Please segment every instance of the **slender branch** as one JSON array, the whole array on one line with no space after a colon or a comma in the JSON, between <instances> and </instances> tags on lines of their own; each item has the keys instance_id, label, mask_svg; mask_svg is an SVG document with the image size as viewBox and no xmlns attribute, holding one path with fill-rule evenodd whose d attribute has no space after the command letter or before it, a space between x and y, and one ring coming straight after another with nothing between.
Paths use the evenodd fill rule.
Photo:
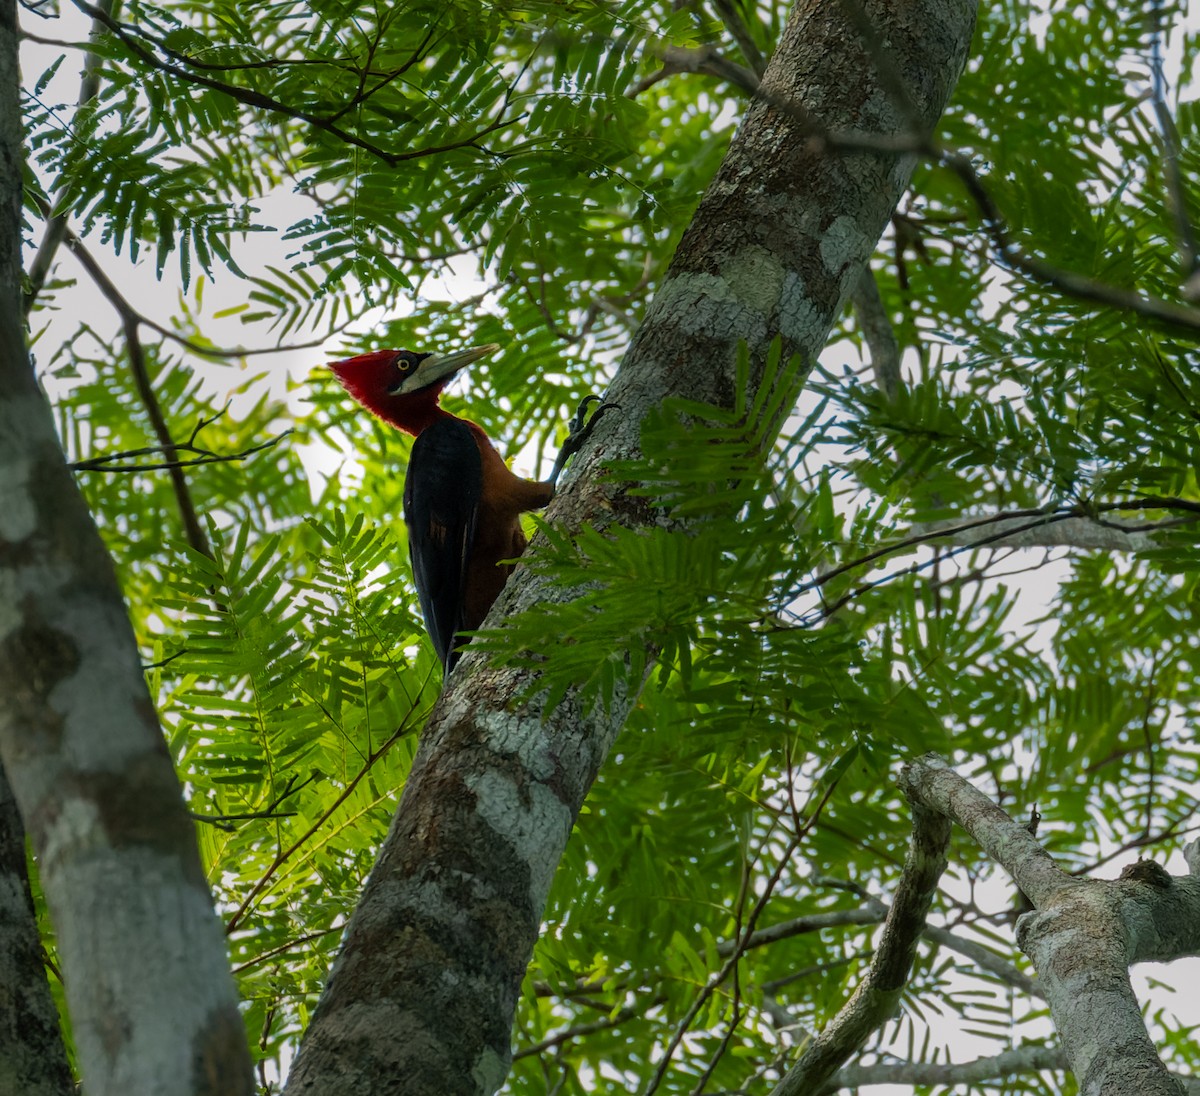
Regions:
<instances>
[{"instance_id":1,"label":"slender branch","mask_svg":"<svg viewBox=\"0 0 1200 1096\"><path fill-rule=\"evenodd\" d=\"M1180 141L1178 131L1166 101L1166 84L1162 54L1162 39L1164 32L1162 24L1163 7L1162 0L1154 0L1153 7L1155 22L1152 33L1150 66L1151 70L1151 91L1154 113L1160 129L1163 155L1163 170L1167 207L1173 218L1185 287L1200 269L1195 233L1188 214L1186 194L1180 163Z\"/></svg>"},{"instance_id":2,"label":"slender branch","mask_svg":"<svg viewBox=\"0 0 1200 1096\"><path fill-rule=\"evenodd\" d=\"M713 7L721 21L736 43L743 57L755 75L761 78L767 67L767 59L759 48L739 5L731 0L713 0Z\"/></svg>"},{"instance_id":3,"label":"slender branch","mask_svg":"<svg viewBox=\"0 0 1200 1096\"><path fill-rule=\"evenodd\" d=\"M123 315L127 312L137 320L138 324L151 330L163 338L200 357L211 359L237 359L296 351L324 346L331 334L339 334L355 322L356 317L351 317L333 328L326 334L307 341L263 347L238 347L226 348L198 343L183 336L136 310L120 293L76 234L70 230L66 237L66 245L103 292L105 282L109 291L104 294Z\"/></svg>"},{"instance_id":4,"label":"slender branch","mask_svg":"<svg viewBox=\"0 0 1200 1096\"><path fill-rule=\"evenodd\" d=\"M984 228L1001 260L1014 270L1069 297L1145 317L1163 325L1196 334L1200 332L1200 309L1141 295L1056 266L1023 250L1013 239L1008 224L967 156L938 143L932 135L914 126L911 133L892 135L827 130L798 102L763 88L754 73L725 60L710 46L692 50L664 51L664 67L625 92L631 98L668 76L682 72L705 72L728 80L799 122L808 133L808 147L814 152L838 152L913 153L947 168L959 177L982 218ZM860 6L853 0L842 0L843 7L853 19L879 71L880 79L901 110L915 117L915 108L902 77Z\"/></svg>"},{"instance_id":5,"label":"slender branch","mask_svg":"<svg viewBox=\"0 0 1200 1096\"><path fill-rule=\"evenodd\" d=\"M874 957L867 974L832 1022L811 1042L774 1090L771 1096L809 1096L861 1047L872 1033L895 1013L907 982L939 879L946 868L951 829L948 818L913 801L913 832L903 872Z\"/></svg>"},{"instance_id":6,"label":"slender branch","mask_svg":"<svg viewBox=\"0 0 1200 1096\"><path fill-rule=\"evenodd\" d=\"M858 907L802 916L718 943L715 952L723 957L770 945L783 940L835 927L877 924L886 918L887 906L873 898L868 904Z\"/></svg>"},{"instance_id":7,"label":"slender branch","mask_svg":"<svg viewBox=\"0 0 1200 1096\"><path fill-rule=\"evenodd\" d=\"M1004 518L996 523L1000 529L1011 522L1011 531L991 545L997 548L1050 548L1061 547L1115 551L1138 551L1154 547L1153 532L1174 528L1181 519L1172 519L1154 523L1134 525L1126 522L1104 521L1089 515L1064 519L1052 525L1044 525L1030 529L1017 518ZM959 546L974 543L970 529L963 529L961 519L951 519L946 521L917 523L912 526L914 534L943 531L943 542ZM1187 517L1184 521L1191 522L1195 518Z\"/></svg>"},{"instance_id":8,"label":"slender branch","mask_svg":"<svg viewBox=\"0 0 1200 1096\"><path fill-rule=\"evenodd\" d=\"M266 807L258 811L227 814L207 815L196 812L188 812L195 821L207 823L232 832L235 828L224 824L231 822L264 819L272 819L297 816L298 811L282 811L278 809L283 802L315 780L316 776L310 776L305 780L298 782L298 774L292 774L283 789L271 801Z\"/></svg>"},{"instance_id":9,"label":"slender branch","mask_svg":"<svg viewBox=\"0 0 1200 1096\"><path fill-rule=\"evenodd\" d=\"M186 477L176 455L177 450L149 374L136 318L127 315L122 319L132 373L139 396L150 419L152 429L167 460L163 466L168 472L188 544L197 551L213 559L213 551L199 519Z\"/></svg>"},{"instance_id":10,"label":"slender branch","mask_svg":"<svg viewBox=\"0 0 1200 1096\"><path fill-rule=\"evenodd\" d=\"M940 145L929 134L917 132L893 136L851 131L828 131L813 119L802 105L760 86L755 94L759 99L796 119L808 131L808 146L813 153L838 152L909 153L923 157L948 169L960 178L969 197L982 217L984 227L1000 259L1012 269L1067 296L1123 312L1130 312L1169 327L1195 334L1200 333L1200 309L1145 296L1063 269L1027 252L1016 243L1001 212L968 158L956 150Z\"/></svg>"},{"instance_id":11,"label":"slender branch","mask_svg":"<svg viewBox=\"0 0 1200 1096\"><path fill-rule=\"evenodd\" d=\"M885 1084L945 1088L960 1091L968 1087L1009 1079L1018 1074L1044 1070L1065 1070L1069 1068L1064 1051L1059 1047L1028 1046L963 1063L931 1063L909 1062L845 1067L814 1092L814 1096L830 1096L845 1089L856 1089L863 1086Z\"/></svg>"},{"instance_id":12,"label":"slender branch","mask_svg":"<svg viewBox=\"0 0 1200 1096\"><path fill-rule=\"evenodd\" d=\"M720 970L710 977L676 1028L649 1083L641 1096L651 1096L660 1086L676 1050L705 1004L735 969L746 949L746 943L754 934L758 922L795 851L804 837L816 823L837 786L835 780L825 790L806 824L794 832L779 857L776 865L757 898L743 930Z\"/></svg>"},{"instance_id":13,"label":"slender branch","mask_svg":"<svg viewBox=\"0 0 1200 1096\"><path fill-rule=\"evenodd\" d=\"M281 866L295 854L325 823L353 792L374 766L391 748L394 744L412 730L407 717L387 739L375 750L369 753L362 767L336 798L290 846L279 851L262 875L246 894L238 907L229 918L225 926L226 935L233 932L241 922L254 899L267 887Z\"/></svg>"},{"instance_id":14,"label":"slender branch","mask_svg":"<svg viewBox=\"0 0 1200 1096\"><path fill-rule=\"evenodd\" d=\"M901 383L899 348L893 327L883 302L873 270L868 263L851 292L851 300L866 341L876 385L889 401L895 400Z\"/></svg>"},{"instance_id":15,"label":"slender branch","mask_svg":"<svg viewBox=\"0 0 1200 1096\"><path fill-rule=\"evenodd\" d=\"M198 455L189 459L179 459L149 464L119 464L113 463L165 451L165 446L151 446L109 454L69 463L68 467L76 471L96 471L110 473L132 473L180 468L216 463L244 461L255 454L275 446L295 431L288 429L266 441L233 454L218 454L187 443L174 444L171 449L177 453L193 453Z\"/></svg>"},{"instance_id":16,"label":"slender branch","mask_svg":"<svg viewBox=\"0 0 1200 1096\"><path fill-rule=\"evenodd\" d=\"M665 994L653 998L637 1007L625 1007L610 1016L591 1022L564 1029L534 1044L514 1051L513 1060L536 1056L588 1035L618 1027L630 1019L643 1014L666 1000Z\"/></svg>"},{"instance_id":17,"label":"slender branch","mask_svg":"<svg viewBox=\"0 0 1200 1096\"><path fill-rule=\"evenodd\" d=\"M93 282L122 318L132 318L139 326L148 328L160 336L201 357L210 359L241 358L262 355L284 353L323 346L330 335L340 333L353 324L357 317L352 317L331 329L328 334L303 342L255 348L223 348L194 342L138 311L121 292L75 232L67 228L63 237L66 246L80 263ZM45 217L50 215L50 206L34 197Z\"/></svg>"},{"instance_id":18,"label":"slender branch","mask_svg":"<svg viewBox=\"0 0 1200 1096\"><path fill-rule=\"evenodd\" d=\"M839 565L806 582L794 587L786 593L786 600L791 601L802 594L819 589L850 571L912 547L986 526L1004 523L1005 527L990 536L969 540L952 548L948 556L983 548L1003 545L1029 531L1066 520L1084 518L1095 520L1095 514L1129 510L1180 510L1200 520L1200 501L1172 497L1132 499L1100 504L1091 503L1061 508L1038 508L1000 513L919 532ZM873 589L902 575L918 573L932 565L932 561L924 561L856 587L834 603L821 607L818 618L825 619L847 604ZM806 614L800 619L806 625L813 614Z\"/></svg>"},{"instance_id":19,"label":"slender branch","mask_svg":"<svg viewBox=\"0 0 1200 1096\"><path fill-rule=\"evenodd\" d=\"M692 48L667 46L661 50L662 68L631 85L625 92L626 97L634 98L668 77L683 73L697 73L714 76L753 94L757 91L759 84L758 75L752 70L729 60L714 47L706 45Z\"/></svg>"},{"instance_id":20,"label":"slender branch","mask_svg":"<svg viewBox=\"0 0 1200 1096\"><path fill-rule=\"evenodd\" d=\"M24 298L24 309L27 316L45 285L57 253L67 233L68 221L63 208L57 200L48 220L42 240L29 268ZM103 22L99 16L94 16L84 57L76 114L82 112L99 91L99 57L92 47L92 42L100 35ZM107 17L111 17L114 0L98 0L97 11Z\"/></svg>"},{"instance_id":21,"label":"slender branch","mask_svg":"<svg viewBox=\"0 0 1200 1096\"><path fill-rule=\"evenodd\" d=\"M305 934L258 955L232 968L233 974L239 974L250 968L260 964L312 941L319 939L334 933L339 933L344 929L344 925L339 923L328 928Z\"/></svg>"},{"instance_id":22,"label":"slender branch","mask_svg":"<svg viewBox=\"0 0 1200 1096\"><path fill-rule=\"evenodd\" d=\"M940 927L926 925L923 934L928 940L969 959L982 969L994 975L1026 996L1044 998L1044 991L1037 981L983 945Z\"/></svg>"},{"instance_id":23,"label":"slender branch","mask_svg":"<svg viewBox=\"0 0 1200 1096\"><path fill-rule=\"evenodd\" d=\"M362 73L362 81L359 92L330 117L328 121L335 122L349 113L379 91L401 77L414 65L424 58L425 54L437 31L437 20L435 19L430 25L424 38L404 64L386 74L382 74L375 84L368 90L366 86L367 71Z\"/></svg>"}]
</instances>

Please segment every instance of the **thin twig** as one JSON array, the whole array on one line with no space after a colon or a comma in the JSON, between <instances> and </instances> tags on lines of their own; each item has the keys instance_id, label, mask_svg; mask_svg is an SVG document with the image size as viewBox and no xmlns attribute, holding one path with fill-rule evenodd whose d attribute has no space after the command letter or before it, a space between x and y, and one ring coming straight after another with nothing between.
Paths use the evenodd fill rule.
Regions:
<instances>
[{"instance_id":1,"label":"thin twig","mask_svg":"<svg viewBox=\"0 0 1200 1096\"><path fill-rule=\"evenodd\" d=\"M713 0L713 7L721 21L736 43L744 59L756 76L761 78L767 67L767 60L758 45L737 3L732 0Z\"/></svg>"},{"instance_id":2,"label":"thin twig","mask_svg":"<svg viewBox=\"0 0 1200 1096\"><path fill-rule=\"evenodd\" d=\"M378 761L391 749L394 744L412 730L406 718L396 729L385 742L369 754L365 763L336 798L291 845L277 853L263 874L246 894L238 907L226 922L225 931L227 935L233 932L241 922L255 898L267 887L281 866L305 844L349 797Z\"/></svg>"},{"instance_id":3,"label":"thin twig","mask_svg":"<svg viewBox=\"0 0 1200 1096\"><path fill-rule=\"evenodd\" d=\"M80 263L93 282L122 318L133 318L140 327L148 328L163 338L198 356L210 359L237 359L270 354L284 353L324 346L330 335L342 332L356 321L357 317L350 317L327 334L305 342L294 343L255 348L223 348L195 342L175 332L135 309L111 279L75 232L67 228L63 236L66 246ZM49 216L49 207L34 196L44 215Z\"/></svg>"},{"instance_id":4,"label":"thin twig","mask_svg":"<svg viewBox=\"0 0 1200 1096\"><path fill-rule=\"evenodd\" d=\"M214 558L213 550L204 531L182 467L175 455L177 449L151 381L139 332L139 325L135 317L127 315L122 319L131 368L138 393L150 419L152 429L167 460L163 466L168 472L188 544L195 550L210 558Z\"/></svg>"},{"instance_id":5,"label":"thin twig","mask_svg":"<svg viewBox=\"0 0 1200 1096\"><path fill-rule=\"evenodd\" d=\"M193 453L198 455L188 459L178 459L148 464L117 464L113 463L165 451L165 446L151 446L109 454L69 463L68 467L75 471L94 471L110 473L132 473L183 468L215 463L241 462L260 452L273 447L295 431L288 429L262 443L232 454L218 454L187 443L174 444L171 448L175 453Z\"/></svg>"},{"instance_id":6,"label":"thin twig","mask_svg":"<svg viewBox=\"0 0 1200 1096\"><path fill-rule=\"evenodd\" d=\"M299 946L334 933L340 933L344 928L343 923L303 935L267 951L233 967L231 972L238 974L246 970L294 949Z\"/></svg>"},{"instance_id":7,"label":"thin twig","mask_svg":"<svg viewBox=\"0 0 1200 1096\"><path fill-rule=\"evenodd\" d=\"M873 270L868 262L851 291L851 300L867 345L872 370L877 387L889 401L894 401L899 391L901 382L900 353L894 329L881 296Z\"/></svg>"},{"instance_id":8,"label":"thin twig","mask_svg":"<svg viewBox=\"0 0 1200 1096\"><path fill-rule=\"evenodd\" d=\"M662 1082L676 1050L704 1005L729 976L740 961L755 931L758 921L799 844L816 823L837 786L836 779L824 791L806 825L791 836L755 903L744 929L724 964L705 984L676 1028L648 1085L641 1096L652 1096Z\"/></svg>"}]
</instances>

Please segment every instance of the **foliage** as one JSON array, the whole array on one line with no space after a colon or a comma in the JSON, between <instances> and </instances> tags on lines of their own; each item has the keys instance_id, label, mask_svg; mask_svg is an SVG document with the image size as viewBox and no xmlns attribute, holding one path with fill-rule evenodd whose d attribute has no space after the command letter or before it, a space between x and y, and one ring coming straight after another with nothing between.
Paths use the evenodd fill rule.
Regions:
<instances>
[{"instance_id":1,"label":"foliage","mask_svg":"<svg viewBox=\"0 0 1200 1096\"><path fill-rule=\"evenodd\" d=\"M1118 517L1121 502L1197 501L1195 338L1034 284L995 260L978 212L953 172L923 164L874 269L906 359L906 384L891 402L859 375L863 334L852 312L776 444L764 426L786 410L765 393L728 413L680 402L646 426L644 462L612 469L659 508L655 531L586 530L574 541L546 527L529 564L580 595L562 607L534 610L475 641L539 669L552 698L580 683L592 704L629 689L639 702L578 823L559 873L518 1016L511 1093L643 1091L689 1007L705 1000L658 1091L737 1090L776 1076L800 1041L836 1013L869 960L878 914L867 897L887 899L902 862L910 815L890 778L902 758L935 748L1022 816L1036 803L1049 850L1080 873L1175 850L1197 807L1196 538L1179 507L1131 513L1139 525L1181 518L1145 552L1015 549L918 541L928 522L1022 510ZM262 343L322 336L333 352L365 345L445 346L499 340L507 351L471 378L471 414L527 466L558 440L559 423L583 393L603 386L728 142L745 93L695 74L643 86L664 46L714 45L741 61L731 30L701 5L568 2L237 5L167 0L128 7L93 40L100 92L78 111L65 64L26 65L30 222L52 202L122 286L136 287L138 259L191 292L165 327L191 340L188 348L142 324L154 397L171 436L233 457L291 427L293 435L251 457L187 469L209 554L184 541L176 491L162 470L79 473L118 567L241 979L252 1046L274 1065L302 1030L408 768L440 678L409 585L399 514L406 441L355 412L327 376L307 375L291 399L260 357L214 357L200 287L213 277L241 287L234 311ZM1010 3L982 6L975 50L939 136L968 154L1023 247L1087 277L1174 301L1182 274L1154 116L1144 102L1151 46L1145 6ZM73 310L79 287L51 282L31 316L37 358L72 460L160 445L118 318ZM1040 1005L951 951L926 942L899 1018L868 1050L915 1060L963 1059L1046 1037ZM1013 963L1012 893L960 834L937 918ZM1200 120L1191 73L1197 41L1174 23L1184 61L1174 109L1185 183L1200 175ZM1173 1069L1197 1068L1185 1023L1154 1010ZM752 38L769 54L784 12L764 4L743 11ZM731 942L756 928L795 922L792 931L728 964ZM1008 1092L1063 1091L1068 1080L1030 1075L1004 1081ZM471 271L480 293L445 289L440 276ZM685 535L674 517L707 518Z\"/></svg>"}]
</instances>

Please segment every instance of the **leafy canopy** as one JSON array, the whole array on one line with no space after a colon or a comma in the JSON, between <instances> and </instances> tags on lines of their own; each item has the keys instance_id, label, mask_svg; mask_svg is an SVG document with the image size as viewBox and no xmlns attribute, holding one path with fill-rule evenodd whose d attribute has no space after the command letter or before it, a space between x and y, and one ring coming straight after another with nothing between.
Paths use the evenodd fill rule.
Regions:
<instances>
[{"instance_id":1,"label":"leafy canopy","mask_svg":"<svg viewBox=\"0 0 1200 1096\"><path fill-rule=\"evenodd\" d=\"M902 859L910 815L888 777L903 756L936 748L1019 814L1038 804L1049 849L1078 871L1173 849L1195 810L1196 618L1197 401L1194 338L1026 280L996 260L978 210L952 171L924 164L873 265L906 365L906 384L890 401L865 376L862 318L848 311L804 401L775 445L764 447L767 395L728 414L690 404L669 405L646 429L644 462L613 469L662 510L664 529L546 534L529 564L580 590L566 607L534 610L475 642L540 668L552 698L580 683L591 703L634 689L639 701L567 849L519 1011L511 1092L640 1091L691 1006L703 1002L658 1091L738 1089L777 1072L788 1048L835 1013L870 957L873 929ZM233 307L256 345L323 337L331 355L381 345L445 348L495 339L507 350L449 397L530 467L558 438L564 412L603 382L638 321L747 101L740 89L701 73L655 79L663 49L713 46L743 66L772 49L785 14L777 6L563 3L137 3L112 16L75 0L100 26L92 42L97 93L77 110L69 60L28 72L29 220L63 213L135 309L138 263L183 286L176 316L138 323L154 409L130 367L131 343L118 315L75 310L79 286L49 282L31 314L36 356L73 461L163 445L155 414L172 437L226 458L294 431L251 457L191 466L183 477L203 536L183 537L179 484L161 470L79 472L123 578L155 697L198 824L204 862L228 925L252 1046L274 1063L302 1029L408 769L439 680L411 590L399 511L407 442L354 410L326 374L304 375L287 401L268 358L217 354L202 286L238 287ZM1174 301L1183 275L1156 124L1144 100L1152 42L1140 6L1011 3L982 5L975 50L938 137L968 155L1022 248L1085 277ZM949 950L925 944L900 1017L877 1044L904 1058L935 1061L968 1032L982 1054L1041 1037L1038 1004ZM988 524L954 546L927 540L930 523L1016 511L1043 530L1084 515L1154 527L1141 551L990 547ZM978 851L959 839L939 911L959 931L1016 964L1006 892ZM1174 108L1184 182L1200 177L1194 35L1175 29L1183 73ZM1172 1066L1194 1070L1196 1050L1166 1009L1156 1019ZM726 963L738 934L799 919L775 941ZM1067 1091L1069 1081L1033 1075L1009 1080L1012 1092ZM479 295L447 292L442 274L472 272ZM694 536L667 527L682 511L703 519Z\"/></svg>"}]
</instances>

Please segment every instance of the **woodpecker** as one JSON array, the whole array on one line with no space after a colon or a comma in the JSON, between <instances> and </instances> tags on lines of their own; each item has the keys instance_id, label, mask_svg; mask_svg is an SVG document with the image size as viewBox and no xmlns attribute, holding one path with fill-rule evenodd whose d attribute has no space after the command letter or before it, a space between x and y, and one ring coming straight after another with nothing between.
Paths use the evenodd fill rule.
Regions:
<instances>
[{"instance_id":1,"label":"woodpecker","mask_svg":"<svg viewBox=\"0 0 1200 1096\"><path fill-rule=\"evenodd\" d=\"M459 633L479 628L514 566L500 561L516 559L527 545L519 514L545 507L554 496L556 481L568 458L582 446L603 412L613 407L592 395L582 401L549 479L530 481L512 473L480 425L453 415L440 406L441 391L467 365L501 348L491 343L445 354L388 349L370 352L328 365L351 396L380 419L414 436L404 487L403 501L413 573L426 627L447 675L453 667L465 638ZM600 405L589 420L587 407L595 401Z\"/></svg>"}]
</instances>

